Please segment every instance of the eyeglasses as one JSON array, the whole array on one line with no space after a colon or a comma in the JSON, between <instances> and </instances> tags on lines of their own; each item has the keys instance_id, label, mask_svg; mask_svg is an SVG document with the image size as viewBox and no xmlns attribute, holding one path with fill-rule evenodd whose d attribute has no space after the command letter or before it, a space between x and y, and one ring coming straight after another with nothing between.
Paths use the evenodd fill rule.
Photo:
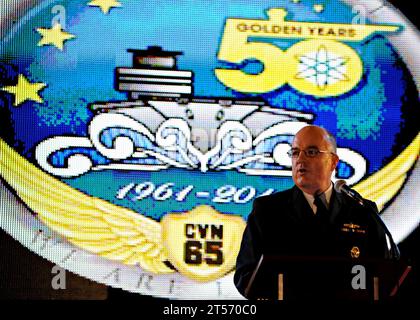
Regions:
<instances>
[{"instance_id":1,"label":"eyeglasses","mask_svg":"<svg viewBox=\"0 0 420 320\"><path fill-rule=\"evenodd\" d=\"M287 153L290 158L298 158L300 154L301 151L303 151L306 157L311 158L313 158L317 156L318 154L323 153L328 153L335 154L332 152L328 151L320 150L316 148L309 148L305 150L301 150L297 148L291 148Z\"/></svg>"}]
</instances>

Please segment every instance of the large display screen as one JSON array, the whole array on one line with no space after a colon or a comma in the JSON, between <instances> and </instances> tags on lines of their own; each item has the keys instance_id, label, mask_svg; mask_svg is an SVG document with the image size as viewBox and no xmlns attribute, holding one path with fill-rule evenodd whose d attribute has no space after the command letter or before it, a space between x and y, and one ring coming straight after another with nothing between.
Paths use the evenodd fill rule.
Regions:
<instances>
[{"instance_id":1,"label":"large display screen","mask_svg":"<svg viewBox=\"0 0 420 320\"><path fill-rule=\"evenodd\" d=\"M287 154L295 133L305 126L315 124L328 129L337 139L339 163L332 180L342 179L366 198L376 202L383 219L398 244L408 236L420 223L420 171L418 157L420 148L419 61L419 32L394 6L377 1L353 1L269 0L263 1L227 0L198 1L194 0L120 0L24 1L17 0L0 3L0 20L0 227L28 249L63 268L99 283L144 295L174 299L241 299L232 279L243 230L255 198L292 187L291 161Z\"/></svg>"}]
</instances>

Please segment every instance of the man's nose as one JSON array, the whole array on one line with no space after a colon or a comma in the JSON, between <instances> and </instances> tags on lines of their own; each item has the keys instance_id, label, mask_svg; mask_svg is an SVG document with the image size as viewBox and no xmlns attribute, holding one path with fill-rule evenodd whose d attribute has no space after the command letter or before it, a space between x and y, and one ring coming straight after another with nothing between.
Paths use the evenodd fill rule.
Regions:
<instances>
[{"instance_id":1,"label":"man's nose","mask_svg":"<svg viewBox=\"0 0 420 320\"><path fill-rule=\"evenodd\" d=\"M300 150L297 158L295 159L298 161L302 160L300 159L305 159L307 158L306 153L302 150Z\"/></svg>"}]
</instances>

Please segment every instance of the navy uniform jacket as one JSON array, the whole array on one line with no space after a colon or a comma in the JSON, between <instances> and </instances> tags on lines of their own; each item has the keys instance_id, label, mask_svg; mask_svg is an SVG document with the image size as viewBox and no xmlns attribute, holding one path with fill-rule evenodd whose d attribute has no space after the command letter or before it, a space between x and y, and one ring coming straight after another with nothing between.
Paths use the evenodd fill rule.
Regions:
<instances>
[{"instance_id":1,"label":"navy uniform jacket","mask_svg":"<svg viewBox=\"0 0 420 320\"><path fill-rule=\"evenodd\" d=\"M337 193L334 189L330 200L329 211L329 219L322 221L314 214L308 202L299 188L295 186L293 188L267 196L256 198L253 205L253 209L248 218L247 226L244 232L240 249L237 259L234 280L235 285L240 293L245 296L245 291L252 273L257 265L262 254L268 254L290 256L324 256L349 258L352 247L357 246L360 250L360 258L390 258L384 231L381 226L376 223L370 212L345 195ZM375 209L376 205L370 202ZM357 233L351 231L357 229Z\"/></svg>"}]
</instances>

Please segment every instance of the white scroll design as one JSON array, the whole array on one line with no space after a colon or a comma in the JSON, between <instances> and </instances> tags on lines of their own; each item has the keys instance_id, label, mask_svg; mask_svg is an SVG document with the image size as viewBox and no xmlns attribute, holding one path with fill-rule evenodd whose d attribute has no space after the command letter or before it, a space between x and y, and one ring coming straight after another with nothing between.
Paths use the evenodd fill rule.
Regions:
<instances>
[{"instance_id":1,"label":"white scroll design","mask_svg":"<svg viewBox=\"0 0 420 320\"><path fill-rule=\"evenodd\" d=\"M35 157L38 163L44 170L53 175L68 178L81 175L90 171L93 165L92 160L87 155L81 154L73 154L66 159L67 166L58 168L51 165L48 159L54 153L61 150L73 147L84 147L88 148L92 147L92 143L88 138L82 137L67 137L57 136L43 141L37 145L35 152Z\"/></svg>"},{"instance_id":2,"label":"white scroll design","mask_svg":"<svg viewBox=\"0 0 420 320\"><path fill-rule=\"evenodd\" d=\"M253 138L251 131L242 122L229 120L224 122L217 131L215 145L204 153L192 144L192 130L185 120L178 118L172 118L162 122L155 133L151 132L146 125L124 114L112 113L102 113L94 117L88 127L89 137L73 137L59 136L50 138L37 145L35 154L38 164L46 171L56 176L67 178L79 176L93 170L119 170L158 171L172 167L181 168L206 172L210 170L235 170L251 175L282 176L291 176L291 160L286 154L290 148L291 138L307 123L296 121L285 121L274 125L261 132L257 137ZM354 169L354 173L346 180L348 184L353 184L360 180L366 173L366 160L359 154L352 150L344 148L338 148L338 154L341 160ZM68 149L75 149L74 153L68 152L63 166L58 167L51 163L51 155ZM96 163L95 153L102 157L102 163ZM82 153L80 149L91 151Z\"/></svg>"}]
</instances>

